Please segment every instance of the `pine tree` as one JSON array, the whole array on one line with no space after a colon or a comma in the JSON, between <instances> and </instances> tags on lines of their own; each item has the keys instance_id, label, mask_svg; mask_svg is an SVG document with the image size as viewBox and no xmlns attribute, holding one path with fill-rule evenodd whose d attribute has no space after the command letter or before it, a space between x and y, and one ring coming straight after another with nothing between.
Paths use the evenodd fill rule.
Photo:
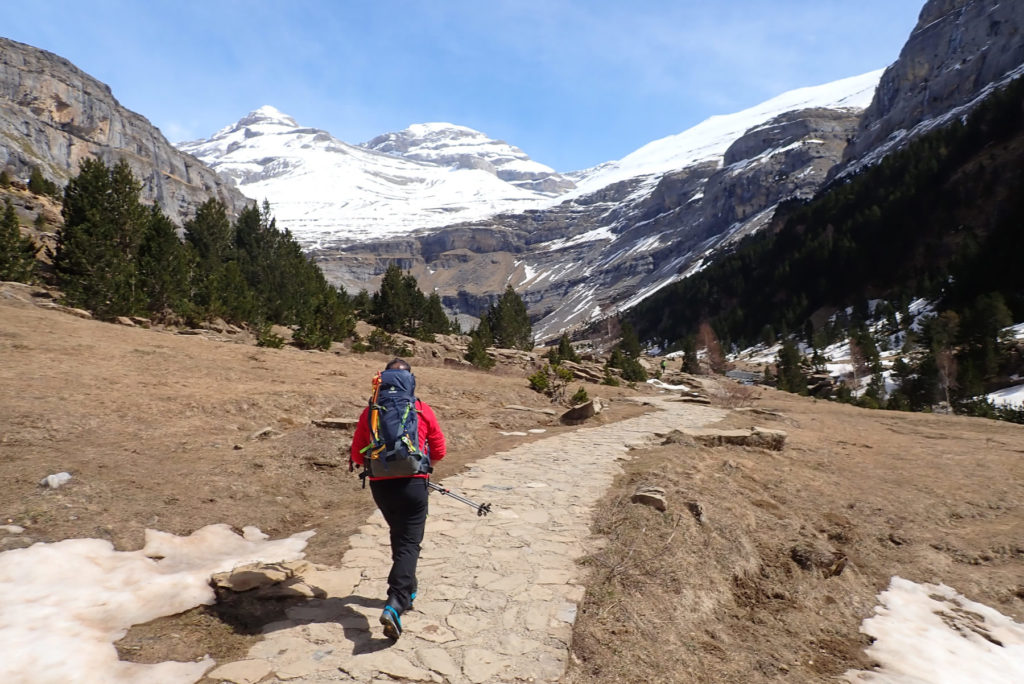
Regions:
<instances>
[{"instance_id":1,"label":"pine tree","mask_svg":"<svg viewBox=\"0 0 1024 684\"><path fill-rule=\"evenodd\" d=\"M425 310L422 317L420 333L419 337L428 341L432 341L434 334L449 334L452 329L451 323L444 310L442 304L441 299L438 293L434 292L427 298Z\"/></svg>"},{"instance_id":2,"label":"pine tree","mask_svg":"<svg viewBox=\"0 0 1024 684\"><path fill-rule=\"evenodd\" d=\"M359 319L368 321L372 310L372 300L368 291L364 288L359 291L353 299L352 304L356 315Z\"/></svg>"},{"instance_id":3,"label":"pine tree","mask_svg":"<svg viewBox=\"0 0 1024 684\"><path fill-rule=\"evenodd\" d=\"M139 248L139 269L142 288L147 298L146 308L153 313L171 312L184 313L189 307L189 282L191 266L191 255L178 237L174 224L154 205L150 211L149 220Z\"/></svg>"},{"instance_id":4,"label":"pine tree","mask_svg":"<svg viewBox=\"0 0 1024 684\"><path fill-rule=\"evenodd\" d=\"M464 358L476 367L484 369L490 369L495 365L495 361L488 355L486 350L489 345L486 344L485 332L481 332L480 327L470 332L470 341Z\"/></svg>"},{"instance_id":5,"label":"pine tree","mask_svg":"<svg viewBox=\"0 0 1024 684\"><path fill-rule=\"evenodd\" d=\"M23 237L20 232L20 226L16 212L11 202L6 200L3 216L0 220L0 280L6 280L22 282L33 282L36 263L35 257L38 249L30 238Z\"/></svg>"},{"instance_id":6,"label":"pine tree","mask_svg":"<svg viewBox=\"0 0 1024 684\"><path fill-rule=\"evenodd\" d=\"M387 269L382 279L380 289L373 295L373 316L371 322L390 333L400 332L411 318L412 314L412 303L409 298L405 280L400 267L396 264L390 264Z\"/></svg>"},{"instance_id":7,"label":"pine tree","mask_svg":"<svg viewBox=\"0 0 1024 684\"><path fill-rule=\"evenodd\" d=\"M579 363L580 359L574 348L572 346L567 333L563 332L562 336L561 336L557 350L558 357L562 360L567 360L575 363Z\"/></svg>"},{"instance_id":8,"label":"pine tree","mask_svg":"<svg viewBox=\"0 0 1024 684\"><path fill-rule=\"evenodd\" d=\"M491 307L486 314L495 343L498 347L530 351L534 347L532 329L525 303L509 284L498 302Z\"/></svg>"},{"instance_id":9,"label":"pine tree","mask_svg":"<svg viewBox=\"0 0 1024 684\"><path fill-rule=\"evenodd\" d=\"M233 257L234 246L234 230L228 217L225 206L217 200L211 199L203 203L197 210L195 216L184 224L185 239L195 251L201 269L209 273L216 269L211 264L220 264ZM250 218L255 210L251 207L243 210L242 215ZM258 221L258 211L255 215L255 220Z\"/></svg>"},{"instance_id":10,"label":"pine tree","mask_svg":"<svg viewBox=\"0 0 1024 684\"><path fill-rule=\"evenodd\" d=\"M82 162L79 175L72 179L65 190L63 208L64 226L58 231L56 248L52 254L57 281L70 305L86 308L101 318L129 315L144 308L144 294L140 285L137 264L138 251L148 220L148 211L139 201L141 188L125 161L118 162L111 170L99 159L87 159Z\"/></svg>"},{"instance_id":11,"label":"pine tree","mask_svg":"<svg viewBox=\"0 0 1024 684\"><path fill-rule=\"evenodd\" d=\"M629 358L638 359L641 354L641 348L639 339L632 323L628 321L622 323L622 334L620 342L620 346L624 355Z\"/></svg>"},{"instance_id":12,"label":"pine tree","mask_svg":"<svg viewBox=\"0 0 1024 684\"><path fill-rule=\"evenodd\" d=\"M55 183L45 178L37 167L33 167L28 184L29 191L37 195L45 195L55 197L59 197L59 188Z\"/></svg>"},{"instance_id":13,"label":"pine tree","mask_svg":"<svg viewBox=\"0 0 1024 684\"><path fill-rule=\"evenodd\" d=\"M777 388L790 392L806 395L808 391L807 386L807 378L801 366L801 357L795 342L788 338L783 344L777 358Z\"/></svg>"},{"instance_id":14,"label":"pine tree","mask_svg":"<svg viewBox=\"0 0 1024 684\"><path fill-rule=\"evenodd\" d=\"M684 338L682 348L683 353L682 372L690 374L696 374L700 372L700 366L699 357L697 353L697 349L696 338L692 335Z\"/></svg>"}]
</instances>

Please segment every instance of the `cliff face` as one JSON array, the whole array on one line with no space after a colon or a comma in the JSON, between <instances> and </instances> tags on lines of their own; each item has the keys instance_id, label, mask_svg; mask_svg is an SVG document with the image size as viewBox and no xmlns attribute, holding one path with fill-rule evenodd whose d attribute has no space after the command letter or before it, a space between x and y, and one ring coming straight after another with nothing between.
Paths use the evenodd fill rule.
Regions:
<instances>
[{"instance_id":1,"label":"cliff face","mask_svg":"<svg viewBox=\"0 0 1024 684\"><path fill-rule=\"evenodd\" d=\"M844 154L844 162L851 162L866 158L870 161L900 142L913 129L934 119L940 119L956 108L969 104L994 83L999 82L1024 64L1024 2L1001 0L929 0L922 9L918 22L896 61L884 73L873 101L866 111L855 138Z\"/></svg>"},{"instance_id":2,"label":"cliff face","mask_svg":"<svg viewBox=\"0 0 1024 684\"><path fill-rule=\"evenodd\" d=\"M27 177L33 167L38 167L44 176L62 185L77 173L81 159L96 156L111 165L122 159L126 160L143 186L143 199L157 203L170 218L179 224L192 216L196 207L212 197L221 200L231 213L236 213L250 201L213 171L194 158L175 149L149 121L121 106L106 85L89 76L64 59L48 52L0 37L0 166L16 177Z\"/></svg>"}]
</instances>

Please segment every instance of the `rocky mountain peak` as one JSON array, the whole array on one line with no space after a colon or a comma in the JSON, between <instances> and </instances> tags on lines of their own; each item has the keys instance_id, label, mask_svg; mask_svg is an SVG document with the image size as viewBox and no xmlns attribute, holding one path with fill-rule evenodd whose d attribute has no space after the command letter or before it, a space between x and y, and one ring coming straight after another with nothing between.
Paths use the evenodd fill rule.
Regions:
<instances>
[{"instance_id":1,"label":"rocky mountain peak","mask_svg":"<svg viewBox=\"0 0 1024 684\"><path fill-rule=\"evenodd\" d=\"M271 105L264 105L259 108L249 113L238 121L234 126L238 128L263 124L277 126L282 126L288 128L299 128L299 124L290 116L281 112Z\"/></svg>"},{"instance_id":2,"label":"rocky mountain peak","mask_svg":"<svg viewBox=\"0 0 1024 684\"><path fill-rule=\"evenodd\" d=\"M442 122L412 124L402 131L385 133L361 145L365 148L411 160L457 168L483 170L524 189L557 195L575 186L573 182L550 167L533 160L519 148L504 141L493 139L481 132L468 127Z\"/></svg>"}]
</instances>

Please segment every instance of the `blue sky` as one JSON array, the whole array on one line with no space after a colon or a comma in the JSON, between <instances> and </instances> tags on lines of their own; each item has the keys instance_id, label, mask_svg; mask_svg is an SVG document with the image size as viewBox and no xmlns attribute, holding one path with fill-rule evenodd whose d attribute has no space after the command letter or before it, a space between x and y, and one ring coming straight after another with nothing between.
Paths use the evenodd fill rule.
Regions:
<instances>
[{"instance_id":1,"label":"blue sky","mask_svg":"<svg viewBox=\"0 0 1024 684\"><path fill-rule=\"evenodd\" d=\"M54 52L110 86L118 101L155 123L172 142L208 136L263 104L271 104L303 124L323 129L352 144L419 122L444 121L465 125L517 145L536 160L564 172L623 157L647 142L683 131L711 115L732 113L794 88L816 85L882 68L896 60L925 0L542 0L369 0L365 1L159 0L0 2L0 35Z\"/></svg>"}]
</instances>

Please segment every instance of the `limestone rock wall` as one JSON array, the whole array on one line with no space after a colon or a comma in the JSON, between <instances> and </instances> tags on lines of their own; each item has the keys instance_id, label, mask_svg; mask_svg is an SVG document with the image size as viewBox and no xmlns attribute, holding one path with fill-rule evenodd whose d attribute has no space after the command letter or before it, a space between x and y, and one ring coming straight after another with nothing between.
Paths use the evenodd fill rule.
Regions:
<instances>
[{"instance_id":1,"label":"limestone rock wall","mask_svg":"<svg viewBox=\"0 0 1024 684\"><path fill-rule=\"evenodd\" d=\"M884 73L873 101L867 110L854 140L845 152L844 160L848 162L862 158L899 131L907 131L922 122L942 115L973 100L988 86L1024 64L1024 3L1017 0L928 0L922 10L917 24L896 61Z\"/></svg>"},{"instance_id":2,"label":"limestone rock wall","mask_svg":"<svg viewBox=\"0 0 1024 684\"><path fill-rule=\"evenodd\" d=\"M193 214L196 207L213 196L220 200L235 214L250 201L198 160L175 149L147 119L122 107L107 86L57 55L0 37L0 168L5 168L12 176L27 178L33 167L38 167L46 177L61 185L77 173L81 160L95 155L111 165L124 158L143 185L143 199L159 204L165 213L179 225Z\"/></svg>"}]
</instances>

